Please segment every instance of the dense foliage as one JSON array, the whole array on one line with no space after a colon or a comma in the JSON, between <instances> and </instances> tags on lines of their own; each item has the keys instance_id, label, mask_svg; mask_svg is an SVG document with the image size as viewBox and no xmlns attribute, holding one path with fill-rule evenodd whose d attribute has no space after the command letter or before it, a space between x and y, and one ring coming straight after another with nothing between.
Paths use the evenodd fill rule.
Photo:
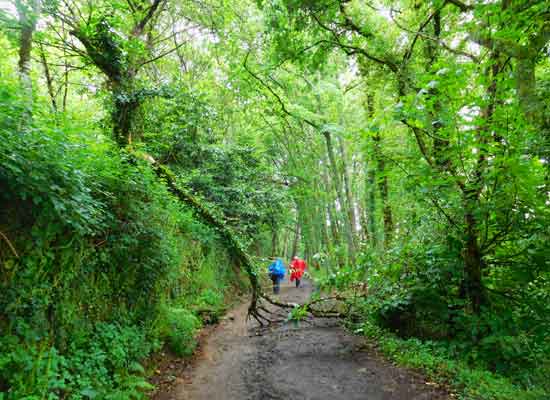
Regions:
<instances>
[{"instance_id":1,"label":"dense foliage","mask_svg":"<svg viewBox=\"0 0 550 400\"><path fill-rule=\"evenodd\" d=\"M225 302L223 292L238 281L240 262L233 252L235 245L256 256L304 256L316 269L321 285L349 296L348 314L352 328L378 340L387 355L456 386L465 398L542 399L550 393L550 207L550 31L548 1L406 0L393 1L213 0L182 2L168 0L62 1L16 0L0 12L0 399L80 398L141 398L147 387L141 362L165 342L180 356L192 353L200 324L215 320ZM192 194L195 205L185 203L151 165L170 169L179 187Z\"/></svg>"},{"instance_id":2,"label":"dense foliage","mask_svg":"<svg viewBox=\"0 0 550 400\"><path fill-rule=\"evenodd\" d=\"M159 339L166 339L177 353L189 353L193 348L193 337L200 323L198 317L212 318L224 305L223 291L236 281L230 260L216 238L216 234L196 220L191 212L174 199L146 163L117 151L112 144L89 126L67 122L60 124L35 114L33 124L24 133L17 129L17 98L8 98L11 109L3 108L1 155L3 160L1 171L2 232L10 237L10 246L2 246L3 264L0 301L2 312L2 348L0 382L7 398L20 399L46 394L77 398L128 398L138 396L149 386L142 376L143 368L139 363L160 346ZM2 87L4 100L10 95L9 87Z\"/></svg>"}]
</instances>

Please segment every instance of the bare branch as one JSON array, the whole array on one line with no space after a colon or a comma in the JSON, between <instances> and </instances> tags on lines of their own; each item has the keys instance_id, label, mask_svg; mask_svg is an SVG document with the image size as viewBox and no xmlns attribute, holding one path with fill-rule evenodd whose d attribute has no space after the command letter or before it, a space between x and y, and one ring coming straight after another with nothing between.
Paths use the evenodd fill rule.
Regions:
<instances>
[{"instance_id":1,"label":"bare branch","mask_svg":"<svg viewBox=\"0 0 550 400\"><path fill-rule=\"evenodd\" d=\"M15 248L6 235L1 231L0 232L0 236L4 239L15 256L17 258L19 258L19 256Z\"/></svg>"},{"instance_id":2,"label":"bare branch","mask_svg":"<svg viewBox=\"0 0 550 400\"><path fill-rule=\"evenodd\" d=\"M154 0L152 5L150 6L145 15L140 22L136 24L132 31L132 36L138 37L142 34L145 27L148 23L153 17L161 5L163 5L167 0Z\"/></svg>"},{"instance_id":3,"label":"bare branch","mask_svg":"<svg viewBox=\"0 0 550 400\"><path fill-rule=\"evenodd\" d=\"M466 4L458 0L447 0L446 3L452 4L459 8L462 12L464 12L469 11L474 9L474 6Z\"/></svg>"},{"instance_id":4,"label":"bare branch","mask_svg":"<svg viewBox=\"0 0 550 400\"><path fill-rule=\"evenodd\" d=\"M297 116L290 112L286 107L280 96L267 84L256 74L249 69L247 65L247 61L250 53L250 50L244 59L243 66L248 73L254 78L274 96L277 100L281 107L281 109L286 115L302 120L308 124L316 129L319 129L319 125L303 117Z\"/></svg>"},{"instance_id":5,"label":"bare branch","mask_svg":"<svg viewBox=\"0 0 550 400\"><path fill-rule=\"evenodd\" d=\"M410 124L406 119L401 119L401 122L407 126L412 130L418 144L420 150L424 158L428 163L429 165L433 167L433 161L428 153L428 151L422 135L424 131L422 129Z\"/></svg>"},{"instance_id":6,"label":"bare branch","mask_svg":"<svg viewBox=\"0 0 550 400\"><path fill-rule=\"evenodd\" d=\"M317 15L311 13L311 15L320 27L327 31L331 33L334 38L334 42L326 41L319 41L321 42L325 42L337 47L340 47L346 54L351 55L360 54L370 60L386 66L393 72L395 73L399 71L399 67L392 61L388 59L383 59L370 53L364 49L359 47L349 45L341 42L340 37L337 32L321 22Z\"/></svg>"},{"instance_id":7,"label":"bare branch","mask_svg":"<svg viewBox=\"0 0 550 400\"><path fill-rule=\"evenodd\" d=\"M407 52L405 53L404 60L408 60L412 53L413 48L419 36L434 42L446 50L453 54L466 57L477 63L480 60L474 55L460 50L454 49L448 45L442 40L426 34L422 31L425 27L431 20L435 14L435 12L420 26L418 31L414 31L410 29L405 27L397 21L393 14L396 11L393 9L390 10L390 15L393 21L397 27L404 31L415 35L413 42Z\"/></svg>"},{"instance_id":8,"label":"bare branch","mask_svg":"<svg viewBox=\"0 0 550 400\"><path fill-rule=\"evenodd\" d=\"M178 44L170 49L154 57L141 63L138 67L138 68L156 61L178 50L178 49L186 44L186 42L183 42Z\"/></svg>"},{"instance_id":9,"label":"bare branch","mask_svg":"<svg viewBox=\"0 0 550 400\"><path fill-rule=\"evenodd\" d=\"M339 7L340 11L344 18L345 22L344 26L349 28L352 31L367 39L373 39L374 37L373 33L363 31L359 26L355 24L351 18L346 13L345 8L345 4L349 1L340 1Z\"/></svg>"}]
</instances>

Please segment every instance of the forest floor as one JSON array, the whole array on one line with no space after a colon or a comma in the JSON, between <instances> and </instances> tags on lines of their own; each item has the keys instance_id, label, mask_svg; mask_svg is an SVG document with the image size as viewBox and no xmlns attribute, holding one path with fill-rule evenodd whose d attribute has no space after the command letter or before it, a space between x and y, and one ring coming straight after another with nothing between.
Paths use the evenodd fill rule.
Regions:
<instances>
[{"instance_id":1,"label":"forest floor","mask_svg":"<svg viewBox=\"0 0 550 400\"><path fill-rule=\"evenodd\" d=\"M418 373L394 366L377 353L374 346L361 337L352 335L340 326L336 320L322 319L275 324L266 328L259 327L256 323L246 320L248 303L244 303L229 312L220 324L205 331L196 356L189 362L173 359L164 360L158 372L159 390L151 397L155 400L289 400L410 400L447 399L451 398L445 390L428 381ZM307 280L301 288L296 288L287 283L282 285L279 299L291 302L305 302L312 293L312 284Z\"/></svg>"}]
</instances>

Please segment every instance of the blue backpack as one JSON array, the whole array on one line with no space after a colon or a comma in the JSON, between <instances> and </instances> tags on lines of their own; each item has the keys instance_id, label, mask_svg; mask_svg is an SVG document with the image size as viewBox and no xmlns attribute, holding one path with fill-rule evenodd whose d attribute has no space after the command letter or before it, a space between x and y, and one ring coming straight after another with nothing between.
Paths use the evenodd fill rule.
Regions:
<instances>
[{"instance_id":1,"label":"blue backpack","mask_svg":"<svg viewBox=\"0 0 550 400\"><path fill-rule=\"evenodd\" d=\"M272 275L282 278L284 277L286 271L283 262L279 259L278 259L272 263L269 267L269 274Z\"/></svg>"}]
</instances>

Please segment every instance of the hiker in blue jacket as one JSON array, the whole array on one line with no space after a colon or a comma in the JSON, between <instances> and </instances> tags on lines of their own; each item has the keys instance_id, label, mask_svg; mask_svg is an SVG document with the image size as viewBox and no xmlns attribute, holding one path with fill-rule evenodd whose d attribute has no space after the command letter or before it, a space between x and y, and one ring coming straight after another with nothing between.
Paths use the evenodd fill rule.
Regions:
<instances>
[{"instance_id":1,"label":"hiker in blue jacket","mask_svg":"<svg viewBox=\"0 0 550 400\"><path fill-rule=\"evenodd\" d=\"M284 278L286 270L282 260L278 257L273 263L269 265L268 272L269 276L273 283L273 293L278 294L280 290L280 281Z\"/></svg>"}]
</instances>

